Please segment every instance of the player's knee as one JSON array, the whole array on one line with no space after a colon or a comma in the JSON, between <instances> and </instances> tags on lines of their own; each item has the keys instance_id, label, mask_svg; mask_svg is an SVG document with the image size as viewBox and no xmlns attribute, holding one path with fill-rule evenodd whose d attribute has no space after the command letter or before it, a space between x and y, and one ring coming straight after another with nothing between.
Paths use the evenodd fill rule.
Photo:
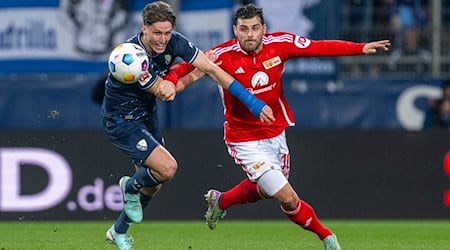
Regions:
<instances>
[{"instance_id":1,"label":"player's knee","mask_svg":"<svg viewBox=\"0 0 450 250\"><path fill-rule=\"evenodd\" d=\"M178 166L176 161L170 161L166 162L163 162L164 166L161 167L162 171L159 172L160 181L163 182L165 182L171 180L174 176L177 170Z\"/></svg>"},{"instance_id":2,"label":"player's knee","mask_svg":"<svg viewBox=\"0 0 450 250\"><path fill-rule=\"evenodd\" d=\"M299 199L295 192L294 192L287 195L285 195L283 199L279 201L280 204L284 211L291 211L296 209L300 200Z\"/></svg>"}]
</instances>

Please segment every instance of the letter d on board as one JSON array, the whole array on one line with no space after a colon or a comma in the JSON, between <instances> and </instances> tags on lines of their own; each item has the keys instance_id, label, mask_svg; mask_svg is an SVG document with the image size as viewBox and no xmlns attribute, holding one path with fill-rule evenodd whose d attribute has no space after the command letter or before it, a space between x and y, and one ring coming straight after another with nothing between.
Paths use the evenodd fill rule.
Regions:
<instances>
[{"instance_id":1,"label":"letter d on board","mask_svg":"<svg viewBox=\"0 0 450 250\"><path fill-rule=\"evenodd\" d=\"M60 155L53 151L40 148L0 148L0 211L12 212L15 211L27 212L34 211L39 211L50 208L59 204L66 197L70 190L72 185L72 173L68 162ZM43 189L33 194L21 195L20 188L22 184L20 178L20 169L23 164L29 164L44 169L49 177L47 186Z\"/></svg>"}]
</instances>

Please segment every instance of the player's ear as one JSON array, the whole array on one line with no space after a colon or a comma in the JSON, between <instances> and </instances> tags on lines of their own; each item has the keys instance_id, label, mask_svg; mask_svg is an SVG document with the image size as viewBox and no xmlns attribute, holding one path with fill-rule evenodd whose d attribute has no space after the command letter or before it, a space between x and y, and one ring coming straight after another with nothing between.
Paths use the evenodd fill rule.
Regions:
<instances>
[{"instance_id":1,"label":"player's ear","mask_svg":"<svg viewBox=\"0 0 450 250\"><path fill-rule=\"evenodd\" d=\"M263 24L262 28L263 26L263 33L264 35L267 31L267 25L265 24Z\"/></svg>"},{"instance_id":2,"label":"player's ear","mask_svg":"<svg viewBox=\"0 0 450 250\"><path fill-rule=\"evenodd\" d=\"M233 25L233 31L236 38L237 36L237 26L235 25Z\"/></svg>"}]
</instances>

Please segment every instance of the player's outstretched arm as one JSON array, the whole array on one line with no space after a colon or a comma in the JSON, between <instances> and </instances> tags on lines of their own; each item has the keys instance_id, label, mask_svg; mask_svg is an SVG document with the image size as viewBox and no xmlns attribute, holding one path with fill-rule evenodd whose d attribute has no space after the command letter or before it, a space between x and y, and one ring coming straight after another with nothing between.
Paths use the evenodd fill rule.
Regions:
<instances>
[{"instance_id":1,"label":"player's outstretched arm","mask_svg":"<svg viewBox=\"0 0 450 250\"><path fill-rule=\"evenodd\" d=\"M179 93L183 91L186 88L190 86L195 82L201 78L206 74L196 68L193 71L186 75L178 79L176 86L176 92Z\"/></svg>"},{"instance_id":2,"label":"player's outstretched arm","mask_svg":"<svg viewBox=\"0 0 450 250\"><path fill-rule=\"evenodd\" d=\"M254 116L258 117L261 121L269 123L275 120L272 109L262 101L256 97L243 87L241 83L236 80L230 75L213 62L209 60L203 52L199 52L196 59L191 63L196 67L212 77L217 81L219 85L226 89L234 96L243 102L247 106Z\"/></svg>"},{"instance_id":3,"label":"player's outstretched arm","mask_svg":"<svg viewBox=\"0 0 450 250\"><path fill-rule=\"evenodd\" d=\"M362 52L364 53L362 54L372 54L376 53L378 49L381 49L385 51L388 51L391 44L389 40L381 40L379 41L375 41L366 43L363 48Z\"/></svg>"},{"instance_id":4,"label":"player's outstretched arm","mask_svg":"<svg viewBox=\"0 0 450 250\"><path fill-rule=\"evenodd\" d=\"M169 70L168 74L164 77L164 79L170 81L175 85L176 89L176 93L178 93L182 92L182 91L204 75L204 73L197 69L192 65L186 62L182 62L172 66ZM194 76L195 75L193 71L197 71L201 72L201 77L200 74L196 80Z\"/></svg>"},{"instance_id":5,"label":"player's outstretched arm","mask_svg":"<svg viewBox=\"0 0 450 250\"><path fill-rule=\"evenodd\" d=\"M182 92L183 90L191 85L196 81L203 77L205 74L204 72L196 68L192 65L186 62L182 62L174 65L170 68L169 73L163 78L170 81L174 83L176 87L176 93ZM207 57L210 61L214 62L218 65L221 64L216 62L217 58L217 54L211 50L207 50L209 51L204 52ZM217 81L216 79L213 80Z\"/></svg>"}]
</instances>

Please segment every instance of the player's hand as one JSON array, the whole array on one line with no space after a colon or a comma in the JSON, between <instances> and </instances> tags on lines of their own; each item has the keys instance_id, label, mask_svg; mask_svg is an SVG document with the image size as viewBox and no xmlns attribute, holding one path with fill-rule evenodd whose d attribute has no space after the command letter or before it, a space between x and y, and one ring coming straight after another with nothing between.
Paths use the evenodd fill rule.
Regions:
<instances>
[{"instance_id":1,"label":"player's hand","mask_svg":"<svg viewBox=\"0 0 450 250\"><path fill-rule=\"evenodd\" d=\"M385 51L388 51L391 44L389 40L380 40L382 41L378 41L370 42L365 44L362 51L364 55L365 54L372 54L376 53L378 49L381 49Z\"/></svg>"},{"instance_id":2,"label":"player's hand","mask_svg":"<svg viewBox=\"0 0 450 250\"><path fill-rule=\"evenodd\" d=\"M217 58L218 60L218 56L213 50L209 50L205 52L204 53L209 60L213 62L216 62Z\"/></svg>"},{"instance_id":3,"label":"player's hand","mask_svg":"<svg viewBox=\"0 0 450 250\"><path fill-rule=\"evenodd\" d=\"M164 80L159 83L155 92L155 95L160 99L163 101L173 101L175 98L176 94L176 90L175 85L170 81Z\"/></svg>"},{"instance_id":4,"label":"player's hand","mask_svg":"<svg viewBox=\"0 0 450 250\"><path fill-rule=\"evenodd\" d=\"M205 52L205 54L209 60L213 62L217 65L220 66L222 63L222 61L217 61L218 57L217 52L216 54L213 50L209 50Z\"/></svg>"},{"instance_id":5,"label":"player's hand","mask_svg":"<svg viewBox=\"0 0 450 250\"><path fill-rule=\"evenodd\" d=\"M273 112L271 108L267 105L265 105L260 114L259 118L262 122L271 123L274 121L275 121L275 117L273 116Z\"/></svg>"}]
</instances>

